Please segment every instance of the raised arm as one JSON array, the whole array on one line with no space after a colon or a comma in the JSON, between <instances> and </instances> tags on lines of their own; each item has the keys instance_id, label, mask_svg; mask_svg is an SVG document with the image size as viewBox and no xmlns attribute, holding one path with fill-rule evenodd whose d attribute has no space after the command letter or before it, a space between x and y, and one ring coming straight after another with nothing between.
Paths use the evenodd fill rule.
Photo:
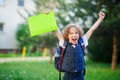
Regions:
<instances>
[{"instance_id":1,"label":"raised arm","mask_svg":"<svg viewBox=\"0 0 120 80\"><path fill-rule=\"evenodd\" d=\"M59 31L59 27L55 32L59 40L63 40L63 36L60 30Z\"/></svg>"},{"instance_id":2,"label":"raised arm","mask_svg":"<svg viewBox=\"0 0 120 80\"><path fill-rule=\"evenodd\" d=\"M89 39L93 33L98 27L103 20L105 16L106 15L102 12L99 13L99 18L98 19L87 32L85 35L86 35L88 40L89 40Z\"/></svg>"}]
</instances>

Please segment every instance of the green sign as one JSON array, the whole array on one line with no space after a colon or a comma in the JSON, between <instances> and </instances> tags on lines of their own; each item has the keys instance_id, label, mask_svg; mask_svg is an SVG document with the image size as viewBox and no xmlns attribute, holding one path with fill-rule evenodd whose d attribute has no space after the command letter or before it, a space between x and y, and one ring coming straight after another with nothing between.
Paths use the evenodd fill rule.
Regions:
<instances>
[{"instance_id":1,"label":"green sign","mask_svg":"<svg viewBox=\"0 0 120 80\"><path fill-rule=\"evenodd\" d=\"M56 30L57 29L57 25L54 13L52 10L49 14L42 14L35 16L29 17L28 20L29 27L31 36L35 36L38 35L52 31Z\"/></svg>"}]
</instances>

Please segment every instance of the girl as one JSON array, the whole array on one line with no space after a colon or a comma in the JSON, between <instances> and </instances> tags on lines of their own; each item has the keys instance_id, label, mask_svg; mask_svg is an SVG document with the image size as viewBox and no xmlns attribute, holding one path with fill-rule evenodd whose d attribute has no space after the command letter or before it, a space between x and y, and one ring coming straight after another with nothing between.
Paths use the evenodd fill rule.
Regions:
<instances>
[{"instance_id":1,"label":"girl","mask_svg":"<svg viewBox=\"0 0 120 80\"><path fill-rule=\"evenodd\" d=\"M83 31L81 27L75 24L69 24L65 27L63 35L62 33L61 33L59 29L56 32L56 34L59 40L59 45L64 48L65 48L64 43L66 41L68 41L69 42L67 47L66 50L64 57L63 56L62 68L65 72L63 79L64 80L84 80L84 77L82 72L85 68L84 61L84 57L83 53L81 49L81 45L80 47L79 43L81 39L83 42L83 44L85 47L88 46L88 41L91 36L95 30L103 20L105 16L106 15L102 12L99 13L99 17L98 19L93 25L87 32L84 36L83 33Z\"/></svg>"}]
</instances>

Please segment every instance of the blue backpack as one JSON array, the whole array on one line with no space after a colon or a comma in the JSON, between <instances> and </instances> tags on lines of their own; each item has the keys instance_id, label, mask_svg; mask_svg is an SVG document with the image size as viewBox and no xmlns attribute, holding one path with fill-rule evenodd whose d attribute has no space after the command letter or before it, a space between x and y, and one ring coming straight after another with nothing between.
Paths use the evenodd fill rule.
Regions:
<instances>
[{"instance_id":1,"label":"blue backpack","mask_svg":"<svg viewBox=\"0 0 120 80\"><path fill-rule=\"evenodd\" d=\"M54 61L54 65L57 70L61 72L63 72L65 71L61 69L61 67L63 59L64 54L66 50L66 48L68 44L68 42L65 42L64 44L65 48L61 47L62 46L57 45L55 53Z\"/></svg>"},{"instance_id":2,"label":"blue backpack","mask_svg":"<svg viewBox=\"0 0 120 80\"><path fill-rule=\"evenodd\" d=\"M61 72L65 72L64 71L62 68L62 63L64 55L66 51L66 49L69 43L67 40L65 43L64 41L64 44L65 48L60 47L62 46L57 45L54 57L54 64L55 68L59 71L59 80L61 80ZM78 42L80 45L85 56L84 48L85 49L84 45L83 44L83 40L84 39L80 38L80 42ZM85 75L85 70L84 68L83 74Z\"/></svg>"}]
</instances>

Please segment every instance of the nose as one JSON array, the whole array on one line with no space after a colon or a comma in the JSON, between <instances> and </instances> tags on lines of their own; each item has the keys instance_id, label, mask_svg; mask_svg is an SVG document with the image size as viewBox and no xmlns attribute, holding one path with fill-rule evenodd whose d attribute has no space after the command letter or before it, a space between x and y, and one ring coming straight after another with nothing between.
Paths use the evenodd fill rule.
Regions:
<instances>
[{"instance_id":1,"label":"nose","mask_svg":"<svg viewBox=\"0 0 120 80\"><path fill-rule=\"evenodd\" d=\"M72 36L75 37L76 37L76 36L75 32Z\"/></svg>"}]
</instances>

